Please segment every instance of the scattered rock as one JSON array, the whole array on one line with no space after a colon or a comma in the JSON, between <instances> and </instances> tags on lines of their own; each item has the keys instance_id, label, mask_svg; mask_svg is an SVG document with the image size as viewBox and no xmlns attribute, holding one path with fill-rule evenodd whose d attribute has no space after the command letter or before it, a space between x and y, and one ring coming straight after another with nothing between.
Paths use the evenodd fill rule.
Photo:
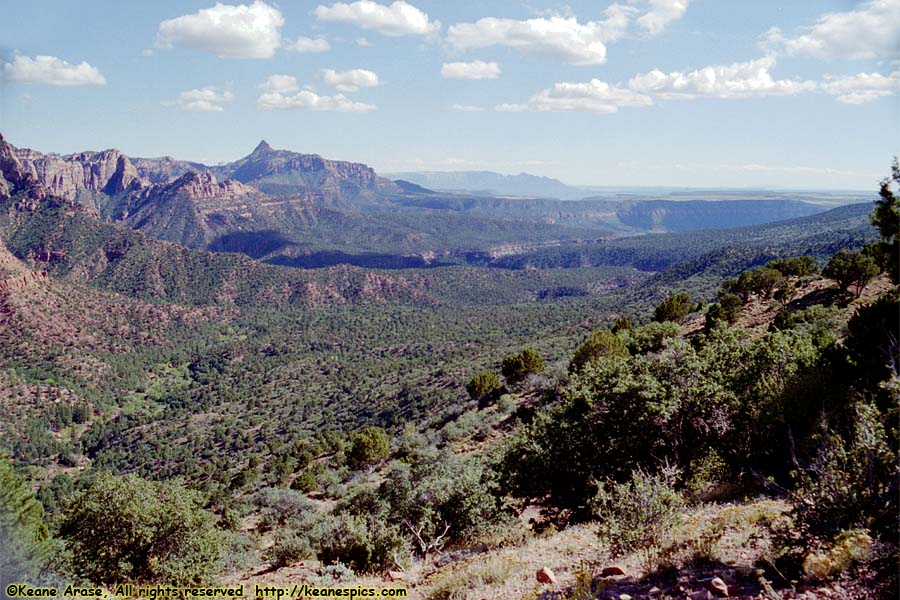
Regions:
<instances>
[{"instance_id":1,"label":"scattered rock","mask_svg":"<svg viewBox=\"0 0 900 600\"><path fill-rule=\"evenodd\" d=\"M696 591L689 594L689 598L692 600L714 600L714 597L710 591L703 589L705 590Z\"/></svg>"},{"instance_id":2,"label":"scattered rock","mask_svg":"<svg viewBox=\"0 0 900 600\"><path fill-rule=\"evenodd\" d=\"M605 567L601 572L601 577L623 576L627 574L618 566Z\"/></svg>"},{"instance_id":3,"label":"scattered rock","mask_svg":"<svg viewBox=\"0 0 900 600\"><path fill-rule=\"evenodd\" d=\"M555 584L556 580L553 572L549 568L543 567L536 572L536 578L538 582L546 584Z\"/></svg>"},{"instance_id":4,"label":"scattered rock","mask_svg":"<svg viewBox=\"0 0 900 600\"><path fill-rule=\"evenodd\" d=\"M728 586L720 577L715 577L708 582L708 589L718 596L727 597L729 596Z\"/></svg>"},{"instance_id":5,"label":"scattered rock","mask_svg":"<svg viewBox=\"0 0 900 600\"><path fill-rule=\"evenodd\" d=\"M619 600L632 600L632 596L623 593L618 596Z\"/></svg>"},{"instance_id":6,"label":"scattered rock","mask_svg":"<svg viewBox=\"0 0 900 600\"><path fill-rule=\"evenodd\" d=\"M662 594L662 590L658 587L655 586L648 590L647 595L651 597L656 597L661 595Z\"/></svg>"}]
</instances>

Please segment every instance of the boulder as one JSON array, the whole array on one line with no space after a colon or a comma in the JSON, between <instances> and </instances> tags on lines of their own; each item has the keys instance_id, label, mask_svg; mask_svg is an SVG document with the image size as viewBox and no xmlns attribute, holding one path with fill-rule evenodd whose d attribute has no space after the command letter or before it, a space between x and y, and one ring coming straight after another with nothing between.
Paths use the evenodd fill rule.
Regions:
<instances>
[{"instance_id":1,"label":"boulder","mask_svg":"<svg viewBox=\"0 0 900 600\"><path fill-rule=\"evenodd\" d=\"M725 597L729 597L729 592L727 584L719 577L715 577L708 582L708 589L712 592L718 596Z\"/></svg>"},{"instance_id":2,"label":"boulder","mask_svg":"<svg viewBox=\"0 0 900 600\"><path fill-rule=\"evenodd\" d=\"M548 584L555 584L556 580L553 572L549 568L543 567L536 572L536 578L539 583Z\"/></svg>"}]
</instances>

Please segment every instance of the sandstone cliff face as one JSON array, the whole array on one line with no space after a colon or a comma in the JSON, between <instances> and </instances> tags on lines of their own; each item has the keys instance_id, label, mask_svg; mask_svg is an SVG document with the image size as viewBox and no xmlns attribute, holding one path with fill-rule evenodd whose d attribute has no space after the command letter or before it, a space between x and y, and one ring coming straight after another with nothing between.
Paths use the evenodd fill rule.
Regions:
<instances>
[{"instance_id":1,"label":"sandstone cliff face","mask_svg":"<svg viewBox=\"0 0 900 600\"><path fill-rule=\"evenodd\" d=\"M17 156L15 148L4 140L0 133L0 199L9 198L14 193L27 191L30 200L38 200L46 194L46 190L42 187L37 177L27 170Z\"/></svg>"},{"instance_id":2,"label":"sandstone cliff face","mask_svg":"<svg viewBox=\"0 0 900 600\"><path fill-rule=\"evenodd\" d=\"M193 197L206 198L250 193L239 183L250 184L263 193L279 195L307 194L326 202L370 198L379 192L395 192L400 190L392 181L378 176L372 168L364 164L324 159L318 155L276 150L263 141L245 158L221 166L211 167L167 157L153 158L129 158L116 149L94 152L88 151L68 155L46 154L26 148L16 148L6 143L8 169L0 169L4 173L11 169L27 173L44 187L49 194L71 201L80 201L103 213L107 212L104 202L97 194L112 196L139 191L157 194L163 191L159 186L176 184ZM10 175L0 175L0 194L8 196L11 192Z\"/></svg>"},{"instance_id":3,"label":"sandstone cliff face","mask_svg":"<svg viewBox=\"0 0 900 600\"><path fill-rule=\"evenodd\" d=\"M53 195L69 200L76 200L82 192L95 193L101 192L111 195L124 191L136 181L140 180L137 170L128 158L117 150L113 149L100 152L85 152L64 156L52 154L44 154L28 149L15 149L16 156L25 170L30 173Z\"/></svg>"},{"instance_id":4,"label":"sandstone cliff face","mask_svg":"<svg viewBox=\"0 0 900 600\"><path fill-rule=\"evenodd\" d=\"M166 189L179 193L185 193L189 198L200 199L239 196L257 192L254 188L231 178L220 183L213 174L208 172L203 173L191 172L184 175L168 185Z\"/></svg>"}]
</instances>

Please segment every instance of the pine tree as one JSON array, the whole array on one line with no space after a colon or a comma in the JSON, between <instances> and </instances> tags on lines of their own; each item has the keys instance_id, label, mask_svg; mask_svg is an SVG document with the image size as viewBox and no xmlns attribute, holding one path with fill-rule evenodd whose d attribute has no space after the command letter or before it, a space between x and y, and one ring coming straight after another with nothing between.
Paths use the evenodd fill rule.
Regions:
<instances>
[{"instance_id":1,"label":"pine tree","mask_svg":"<svg viewBox=\"0 0 900 600\"><path fill-rule=\"evenodd\" d=\"M28 581L36 577L45 563L52 548L47 528L43 520L44 513L43 508L28 488L23 478L16 474L7 457L0 453L0 582L3 590L8 583Z\"/></svg>"}]
</instances>

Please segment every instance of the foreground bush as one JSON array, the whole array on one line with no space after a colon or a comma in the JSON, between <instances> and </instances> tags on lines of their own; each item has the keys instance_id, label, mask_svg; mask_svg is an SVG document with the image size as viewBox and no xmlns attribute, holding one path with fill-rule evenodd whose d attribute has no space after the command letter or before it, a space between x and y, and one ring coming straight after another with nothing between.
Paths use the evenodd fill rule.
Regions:
<instances>
[{"instance_id":1,"label":"foreground bush","mask_svg":"<svg viewBox=\"0 0 900 600\"><path fill-rule=\"evenodd\" d=\"M356 572L371 572L386 569L394 564L394 557L406 554L407 545L399 529L374 515L356 515L342 512L324 517L311 533L317 557L323 564L342 563Z\"/></svg>"},{"instance_id":2,"label":"foreground bush","mask_svg":"<svg viewBox=\"0 0 900 600\"><path fill-rule=\"evenodd\" d=\"M637 552L640 556L648 573L658 568L659 552L666 544L672 531L679 523L685 503L673 487L674 472L651 475L639 470L633 472L630 480L621 484L612 483L602 486L596 500L596 509L600 518L599 536L608 544L612 556L618 557Z\"/></svg>"},{"instance_id":3,"label":"foreground bush","mask_svg":"<svg viewBox=\"0 0 900 600\"><path fill-rule=\"evenodd\" d=\"M15 473L7 458L0 453L0 582L4 587L9 583L32 580L40 571L52 548L50 543L48 531L43 521L44 510L29 490L24 480Z\"/></svg>"},{"instance_id":4,"label":"foreground bush","mask_svg":"<svg viewBox=\"0 0 900 600\"><path fill-rule=\"evenodd\" d=\"M198 493L171 482L150 482L133 475L119 477L101 472L88 489L73 498L62 519L60 535L66 542L73 574L98 584L109 585L124 581L139 583L161 583L179 585L190 585L208 582L215 575L222 548L222 541L213 524L212 515L202 508L203 504Z\"/></svg>"},{"instance_id":5,"label":"foreground bush","mask_svg":"<svg viewBox=\"0 0 900 600\"><path fill-rule=\"evenodd\" d=\"M895 538L898 533L896 503L896 486L900 471L883 423L885 419L873 405L858 403L852 410L851 430L845 437L830 431L826 433L824 442L815 459L810 465L798 472L796 489L791 496L796 521L807 545L823 539L829 539L843 530L866 527Z\"/></svg>"}]
</instances>

